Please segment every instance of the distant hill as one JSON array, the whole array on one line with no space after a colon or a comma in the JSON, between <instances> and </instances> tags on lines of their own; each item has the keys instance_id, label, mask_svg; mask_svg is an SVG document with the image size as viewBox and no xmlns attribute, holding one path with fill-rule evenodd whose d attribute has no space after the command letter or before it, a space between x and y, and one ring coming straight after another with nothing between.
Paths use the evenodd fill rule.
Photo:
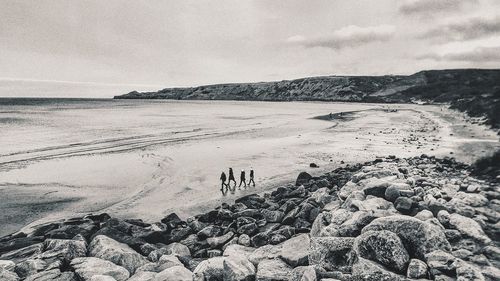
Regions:
<instances>
[{"instance_id":1,"label":"distant hill","mask_svg":"<svg viewBox=\"0 0 500 281\"><path fill-rule=\"evenodd\" d=\"M154 92L140 92L134 91L124 95L113 97L117 99L165 99L188 100L245 100L268 101L339 101L362 102L401 103L446 103L459 110L466 112L470 115L476 117L485 116L488 124L495 128L500 128L500 69L453 69L451 70L432 70L422 71L409 76L397 75L371 76L332 76L314 77L272 82L221 84L182 88L168 88Z\"/></svg>"}]
</instances>

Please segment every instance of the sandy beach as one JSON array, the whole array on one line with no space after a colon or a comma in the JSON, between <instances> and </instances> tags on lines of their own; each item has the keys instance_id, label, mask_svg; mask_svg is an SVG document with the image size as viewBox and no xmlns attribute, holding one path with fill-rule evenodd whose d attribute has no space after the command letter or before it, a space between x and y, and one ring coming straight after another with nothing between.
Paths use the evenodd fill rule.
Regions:
<instances>
[{"instance_id":1,"label":"sandy beach","mask_svg":"<svg viewBox=\"0 0 500 281\"><path fill-rule=\"evenodd\" d=\"M346 163L367 161L379 156L393 155L404 157L425 154L441 156L452 156L469 163L499 147L498 136L483 126L470 123L464 115L440 106L389 105L395 112L386 111L387 105L351 103L191 102L161 101L125 101L83 102L36 106L14 105L3 106L0 115L0 129L8 137L0 139L0 202L7 202L0 207L0 235L11 233L25 225L92 212L107 212L116 217L137 218L154 221L175 210L183 218L209 209L222 202L229 202L245 194L265 191L279 184L294 181L298 172L303 171L318 175ZM257 186L224 195L220 194L218 178L222 170L227 171L227 167L233 167L237 180L241 169L255 168ZM314 118L331 113L352 112L350 118L325 120ZM313 161L320 168L309 168Z\"/></svg>"}]
</instances>

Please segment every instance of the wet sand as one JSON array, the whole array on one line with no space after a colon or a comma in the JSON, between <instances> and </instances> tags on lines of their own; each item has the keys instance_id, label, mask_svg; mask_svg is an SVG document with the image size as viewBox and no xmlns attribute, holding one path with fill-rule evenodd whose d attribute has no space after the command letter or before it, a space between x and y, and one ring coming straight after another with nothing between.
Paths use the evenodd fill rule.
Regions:
<instances>
[{"instance_id":1,"label":"wet sand","mask_svg":"<svg viewBox=\"0 0 500 281\"><path fill-rule=\"evenodd\" d=\"M316 175L337 167L341 162L352 163L371 160L378 156L394 155L404 157L422 154L457 157L460 161L471 162L499 147L497 135L485 127L469 123L462 114L435 106L391 105L397 112L385 112L387 105L328 103L234 103L224 104L221 114L216 108L211 109L204 103L190 103L202 107L179 121L175 131L161 132L154 127L141 129L142 134L116 138L88 139L83 138L76 142L30 148L25 141L22 149L3 154L0 158L1 167L0 174L0 225L0 235L8 234L27 224L92 212L108 212L118 217L137 218L156 221L174 210L184 217L199 213L225 201L229 202L245 194L264 191L283 183L293 182L297 173L304 170ZM218 178L222 170L232 166L238 179L240 169L248 170L251 166L255 169L257 186L223 196L220 192ZM313 117L350 111L349 118L320 120ZM202 127L193 121L194 117L208 122ZM308 168L311 162L318 164L321 168ZM159 104L170 109L171 103Z\"/></svg>"}]
</instances>

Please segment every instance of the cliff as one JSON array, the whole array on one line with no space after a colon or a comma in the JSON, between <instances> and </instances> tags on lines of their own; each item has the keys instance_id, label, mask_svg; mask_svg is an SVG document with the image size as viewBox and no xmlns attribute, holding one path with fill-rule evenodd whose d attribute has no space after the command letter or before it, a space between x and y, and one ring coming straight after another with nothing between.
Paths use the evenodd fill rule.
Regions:
<instances>
[{"instance_id":1,"label":"cliff","mask_svg":"<svg viewBox=\"0 0 500 281\"><path fill-rule=\"evenodd\" d=\"M164 99L187 100L241 100L264 101L339 101L362 102L405 103L413 102L434 103L446 103L457 109L465 112L474 117L486 117L486 123L495 128L500 128L500 121L498 116L500 111L500 69L457 69L453 70L433 70L423 71L407 76L400 75L370 76L334 76L314 77L272 82L221 84L182 88L168 88L154 92L140 92L134 91L127 94L113 97L117 99Z\"/></svg>"}]
</instances>

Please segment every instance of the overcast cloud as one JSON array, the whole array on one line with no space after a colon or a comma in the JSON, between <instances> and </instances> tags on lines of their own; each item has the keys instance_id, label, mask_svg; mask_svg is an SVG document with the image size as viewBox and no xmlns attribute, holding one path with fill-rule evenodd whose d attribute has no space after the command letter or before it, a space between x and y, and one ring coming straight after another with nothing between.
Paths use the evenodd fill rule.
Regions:
<instances>
[{"instance_id":1,"label":"overcast cloud","mask_svg":"<svg viewBox=\"0 0 500 281\"><path fill-rule=\"evenodd\" d=\"M2 0L0 4L0 83L9 79L20 80L50 80L119 85L140 88L186 86L230 82L270 81L320 75L359 75L410 74L424 69L472 67L498 67L498 58L494 53L500 46L499 22L500 14L500 0L415 0L411 1L389 0L313 0L238 0L160 0L138 1L126 0L84 1L48 0ZM0 91L0 96L6 95L6 91Z\"/></svg>"}]
</instances>

